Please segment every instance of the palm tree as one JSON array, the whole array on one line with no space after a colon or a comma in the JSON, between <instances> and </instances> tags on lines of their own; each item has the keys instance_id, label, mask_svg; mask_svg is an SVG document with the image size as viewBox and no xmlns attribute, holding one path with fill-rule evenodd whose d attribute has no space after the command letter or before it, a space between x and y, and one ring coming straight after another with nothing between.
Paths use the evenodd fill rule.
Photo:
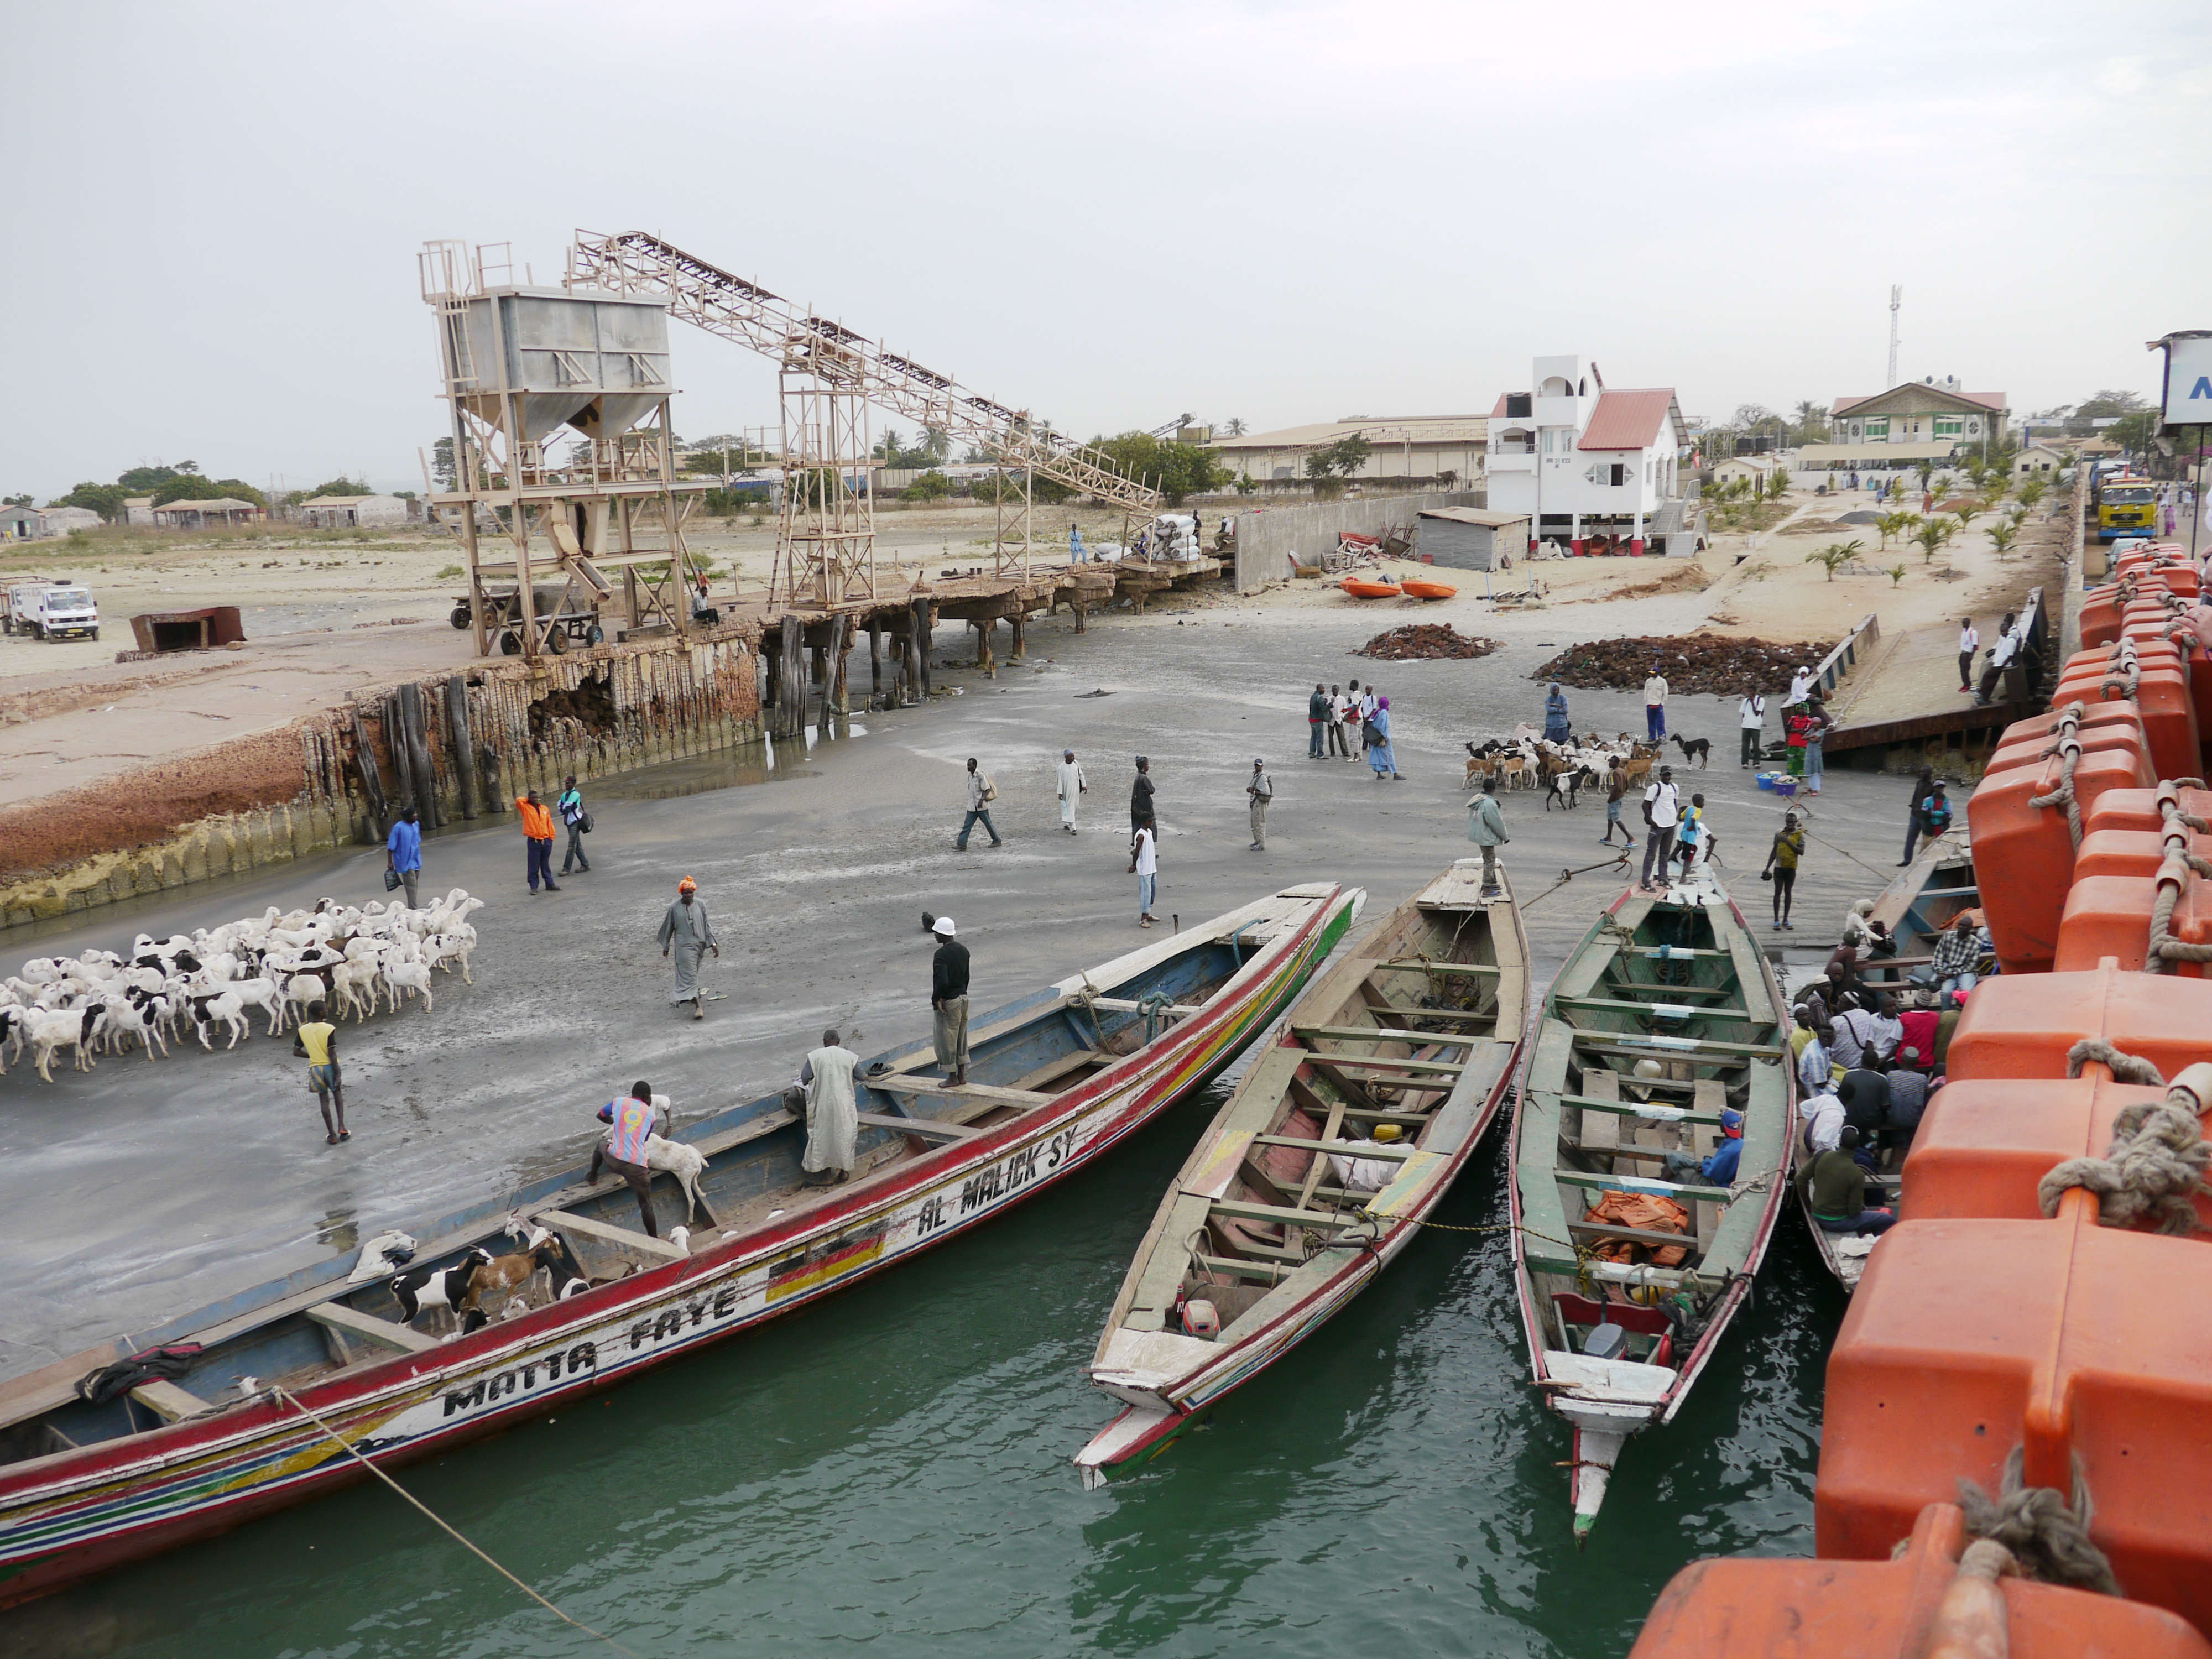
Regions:
<instances>
[{"instance_id":1,"label":"palm tree","mask_svg":"<svg viewBox=\"0 0 2212 1659\"><path fill-rule=\"evenodd\" d=\"M2007 557L2018 541L2019 534L2016 521L2006 520L1993 526L1986 532L1992 548L2001 561Z\"/></svg>"},{"instance_id":2,"label":"palm tree","mask_svg":"<svg viewBox=\"0 0 2212 1659\"><path fill-rule=\"evenodd\" d=\"M1933 556L1944 544L1952 532L1940 520L1932 517L1922 522L1910 539L1923 551L1923 563L1932 562Z\"/></svg>"},{"instance_id":3,"label":"palm tree","mask_svg":"<svg viewBox=\"0 0 2212 1659\"><path fill-rule=\"evenodd\" d=\"M1893 536L1902 536L1919 522L1919 515L1900 508L1883 514L1877 520L1876 526L1881 537L1881 550L1886 550L1887 541Z\"/></svg>"},{"instance_id":4,"label":"palm tree","mask_svg":"<svg viewBox=\"0 0 2212 1659\"><path fill-rule=\"evenodd\" d=\"M2017 499L2023 509L2030 511L2043 499L2048 489L2048 484L2043 477L2031 475L2018 488Z\"/></svg>"},{"instance_id":5,"label":"palm tree","mask_svg":"<svg viewBox=\"0 0 2212 1659\"><path fill-rule=\"evenodd\" d=\"M1982 503L1968 499L1951 510L1954 517L1957 520L1959 529L1963 530L1970 525L1972 520L1984 511Z\"/></svg>"},{"instance_id":6,"label":"palm tree","mask_svg":"<svg viewBox=\"0 0 2212 1659\"><path fill-rule=\"evenodd\" d=\"M1832 582L1836 570L1856 555L1863 543L1855 539L1848 543L1833 543L1805 555L1803 562L1820 563L1826 568L1827 581Z\"/></svg>"},{"instance_id":7,"label":"palm tree","mask_svg":"<svg viewBox=\"0 0 2212 1659\"><path fill-rule=\"evenodd\" d=\"M1917 462L1914 469L1920 480L1923 494L1932 493L1932 480L1936 469L1936 463L1932 459L1924 458Z\"/></svg>"}]
</instances>

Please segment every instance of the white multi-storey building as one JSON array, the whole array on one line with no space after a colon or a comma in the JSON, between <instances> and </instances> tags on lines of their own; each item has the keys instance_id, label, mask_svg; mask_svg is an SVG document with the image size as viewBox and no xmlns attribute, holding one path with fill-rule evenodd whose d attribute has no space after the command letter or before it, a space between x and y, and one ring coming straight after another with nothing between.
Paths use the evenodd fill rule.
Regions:
<instances>
[{"instance_id":1,"label":"white multi-storey building","mask_svg":"<svg viewBox=\"0 0 2212 1659\"><path fill-rule=\"evenodd\" d=\"M1687 438L1684 420L1672 388L1607 389L1596 364L1578 356L1537 357L1533 362L1532 391L1503 394L1490 416L1487 467L1489 508L1529 514L1535 539L1567 542L1577 556L1586 552L1686 553L1695 550L1680 489L1680 458Z\"/></svg>"}]
</instances>

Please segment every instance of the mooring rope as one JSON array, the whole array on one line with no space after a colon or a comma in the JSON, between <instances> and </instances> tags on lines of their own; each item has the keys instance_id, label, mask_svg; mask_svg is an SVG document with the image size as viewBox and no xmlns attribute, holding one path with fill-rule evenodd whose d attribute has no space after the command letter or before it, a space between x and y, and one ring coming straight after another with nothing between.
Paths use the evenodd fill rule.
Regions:
<instances>
[{"instance_id":1,"label":"mooring rope","mask_svg":"<svg viewBox=\"0 0 2212 1659\"><path fill-rule=\"evenodd\" d=\"M2070 734L2062 738L2058 745L2062 776L2056 787L2045 793L2029 797L2030 807L2058 806L2063 810L2074 852L2079 854L2084 833L2081 811L2074 785L2074 775L2082 752L2078 738Z\"/></svg>"},{"instance_id":2,"label":"mooring rope","mask_svg":"<svg viewBox=\"0 0 2212 1659\"><path fill-rule=\"evenodd\" d=\"M343 1450L447 1534L522 1592L566 1624L604 1643L631 1659L641 1659L632 1650L569 1615L489 1555L373 1463L294 1395L281 1386L271 1386L270 1394L301 1412Z\"/></svg>"},{"instance_id":3,"label":"mooring rope","mask_svg":"<svg viewBox=\"0 0 2212 1659\"><path fill-rule=\"evenodd\" d=\"M2066 1077L2078 1079L2087 1063L2104 1065L2116 1082L2163 1087L2166 1079L2150 1060L2120 1050L2101 1037L2087 1037L2079 1040L2069 1049Z\"/></svg>"},{"instance_id":4,"label":"mooring rope","mask_svg":"<svg viewBox=\"0 0 2212 1659\"><path fill-rule=\"evenodd\" d=\"M2003 1547L2026 1577L2035 1581L2118 1596L2122 1593L2106 1554L2089 1540L2093 1508L2078 1455L2075 1460L2072 1501L2052 1488L2024 1486L2024 1447L2015 1446L2004 1465L1999 1492L1994 1498L1970 1479L1959 1479L1960 1502L1968 1534Z\"/></svg>"},{"instance_id":5,"label":"mooring rope","mask_svg":"<svg viewBox=\"0 0 2212 1659\"><path fill-rule=\"evenodd\" d=\"M2204 1176L2212 1152L2203 1139L2201 1115L2212 1092L2212 1064L2201 1063L2186 1069L2161 1101L2131 1103L2115 1116L2107 1154L2103 1158L2073 1158L2053 1167L2039 1183L2039 1200L2045 1217L2055 1216L2066 1191L2079 1188L2097 1196L2101 1224L2124 1227L2155 1215L2160 1233L2187 1235L2197 1230L2194 1196L2205 1188Z\"/></svg>"},{"instance_id":6,"label":"mooring rope","mask_svg":"<svg viewBox=\"0 0 2212 1659\"><path fill-rule=\"evenodd\" d=\"M2180 962L2212 962L2212 943L2196 944L2176 938L2171 932L2171 920L2192 873L2212 873L2212 863L2170 845L2156 877L2155 896L2150 921L2144 969L2151 974L2172 974Z\"/></svg>"}]
</instances>

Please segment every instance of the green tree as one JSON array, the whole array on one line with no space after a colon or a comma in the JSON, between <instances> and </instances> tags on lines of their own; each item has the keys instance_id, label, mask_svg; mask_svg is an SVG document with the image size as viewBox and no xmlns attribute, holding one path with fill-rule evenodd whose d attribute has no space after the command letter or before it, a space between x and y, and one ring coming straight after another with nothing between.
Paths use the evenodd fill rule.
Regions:
<instances>
[{"instance_id":1,"label":"green tree","mask_svg":"<svg viewBox=\"0 0 2212 1659\"><path fill-rule=\"evenodd\" d=\"M1801 444L1820 442L1828 440L1831 429L1828 406L1802 399L1796 407L1796 441Z\"/></svg>"},{"instance_id":2,"label":"green tree","mask_svg":"<svg viewBox=\"0 0 2212 1659\"><path fill-rule=\"evenodd\" d=\"M1858 539L1845 543L1833 543L1806 554L1802 562L1821 564L1826 570L1827 581L1832 582L1837 569L1854 557L1863 544Z\"/></svg>"},{"instance_id":3,"label":"green tree","mask_svg":"<svg viewBox=\"0 0 2212 1659\"><path fill-rule=\"evenodd\" d=\"M2031 511L2040 502L2047 493L2049 486L2045 477L2039 475L2031 475L2022 481L2017 490L2017 501L2024 509Z\"/></svg>"},{"instance_id":4,"label":"green tree","mask_svg":"<svg viewBox=\"0 0 2212 1659\"><path fill-rule=\"evenodd\" d=\"M1965 530L1984 509L1980 502L1971 500L1962 501L1952 510L1952 515L1956 520L1959 529Z\"/></svg>"},{"instance_id":5,"label":"green tree","mask_svg":"<svg viewBox=\"0 0 2212 1659\"><path fill-rule=\"evenodd\" d=\"M2065 423L2065 431L2072 436L2088 436L2096 430L2096 421L2124 416L2147 408L2147 400L2134 392L2109 389L2100 391L2095 396L2075 405Z\"/></svg>"},{"instance_id":6,"label":"green tree","mask_svg":"<svg viewBox=\"0 0 2212 1659\"><path fill-rule=\"evenodd\" d=\"M1248 429L1246 422L1240 417L1232 417L1224 422L1223 429L1225 435L1231 437L1239 437L1244 435Z\"/></svg>"},{"instance_id":7,"label":"green tree","mask_svg":"<svg viewBox=\"0 0 2212 1659\"><path fill-rule=\"evenodd\" d=\"M2020 533L2016 522L2007 520L1995 524L1986 532L1993 550L2001 561L2007 558L2018 541Z\"/></svg>"},{"instance_id":8,"label":"green tree","mask_svg":"<svg viewBox=\"0 0 2212 1659\"><path fill-rule=\"evenodd\" d=\"M1876 527L1881 534L1881 549L1886 551L1888 540L1893 536L1903 536L1919 522L1918 514L1899 508L1885 514L1877 520Z\"/></svg>"},{"instance_id":9,"label":"green tree","mask_svg":"<svg viewBox=\"0 0 2212 1659\"><path fill-rule=\"evenodd\" d=\"M306 500L325 495L345 496L362 496L376 493L368 483L340 476L299 494L300 499Z\"/></svg>"},{"instance_id":10,"label":"green tree","mask_svg":"<svg viewBox=\"0 0 2212 1659\"><path fill-rule=\"evenodd\" d=\"M1308 454L1304 465L1310 478L1349 477L1362 468L1372 454L1372 445L1361 433L1354 433Z\"/></svg>"},{"instance_id":11,"label":"green tree","mask_svg":"<svg viewBox=\"0 0 2212 1659\"><path fill-rule=\"evenodd\" d=\"M440 492L451 493L458 489L453 440L450 435L437 440L431 449L431 471L434 484Z\"/></svg>"},{"instance_id":12,"label":"green tree","mask_svg":"<svg viewBox=\"0 0 2212 1659\"><path fill-rule=\"evenodd\" d=\"M942 471L932 470L921 473L909 483L902 492L902 499L917 501L941 500L951 494L951 483Z\"/></svg>"},{"instance_id":13,"label":"green tree","mask_svg":"<svg viewBox=\"0 0 2212 1659\"><path fill-rule=\"evenodd\" d=\"M120 514L125 497L137 493L118 484L101 484L86 481L76 486L67 494L54 500L48 505L77 507L99 513L103 519L112 521Z\"/></svg>"},{"instance_id":14,"label":"green tree","mask_svg":"<svg viewBox=\"0 0 2212 1659\"><path fill-rule=\"evenodd\" d=\"M2130 456L2140 459L2148 456L2163 424L2162 411L2154 408L2147 408L2127 413L2108 429L2106 434Z\"/></svg>"},{"instance_id":15,"label":"green tree","mask_svg":"<svg viewBox=\"0 0 2212 1659\"><path fill-rule=\"evenodd\" d=\"M160 506L179 501L231 498L246 500L265 507L267 501L262 491L238 478L211 480L194 474L179 473L154 492L154 505Z\"/></svg>"},{"instance_id":16,"label":"green tree","mask_svg":"<svg viewBox=\"0 0 2212 1659\"><path fill-rule=\"evenodd\" d=\"M1907 567L1901 562L1887 568L1886 572L1891 578L1893 589L1901 584L1901 580L1907 573Z\"/></svg>"},{"instance_id":17,"label":"green tree","mask_svg":"<svg viewBox=\"0 0 2212 1659\"><path fill-rule=\"evenodd\" d=\"M1931 493L1933 478L1936 470L1936 463L1932 459L1924 458L1917 463L1913 470L1918 476L1923 494Z\"/></svg>"},{"instance_id":18,"label":"green tree","mask_svg":"<svg viewBox=\"0 0 2212 1659\"><path fill-rule=\"evenodd\" d=\"M1204 446L1160 440L1143 432L1127 432L1113 438L1095 439L1091 447L1103 453L1122 474L1158 489L1170 505L1180 506L1187 495L1212 491L1228 483L1234 476L1212 451Z\"/></svg>"},{"instance_id":19,"label":"green tree","mask_svg":"<svg viewBox=\"0 0 2212 1659\"><path fill-rule=\"evenodd\" d=\"M28 494L24 495L0 497L0 504L10 507L31 507L33 502L33 497Z\"/></svg>"},{"instance_id":20,"label":"green tree","mask_svg":"<svg viewBox=\"0 0 2212 1659\"><path fill-rule=\"evenodd\" d=\"M1910 539L1923 550L1924 564L1932 562L1933 556L1949 539L1951 530L1936 518L1931 517L1921 523Z\"/></svg>"}]
</instances>

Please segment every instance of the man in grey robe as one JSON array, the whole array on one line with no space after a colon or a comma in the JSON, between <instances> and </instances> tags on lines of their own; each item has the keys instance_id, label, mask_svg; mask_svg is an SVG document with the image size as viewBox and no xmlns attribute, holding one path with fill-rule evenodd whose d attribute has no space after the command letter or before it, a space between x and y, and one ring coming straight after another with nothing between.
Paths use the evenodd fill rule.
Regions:
<instances>
[{"instance_id":1,"label":"man in grey robe","mask_svg":"<svg viewBox=\"0 0 2212 1659\"><path fill-rule=\"evenodd\" d=\"M678 898L668 907L658 934L664 958L673 954L675 979L670 1001L674 1004L692 1003L695 1019L703 1019L703 997L697 976L702 951L710 951L719 959L719 948L703 904L697 900L696 883L688 876L678 884Z\"/></svg>"},{"instance_id":2,"label":"man in grey robe","mask_svg":"<svg viewBox=\"0 0 2212 1659\"><path fill-rule=\"evenodd\" d=\"M807 1054L799 1079L805 1093L804 1120L808 1136L801 1165L812 1185L832 1185L848 1179L854 1165L858 1120L854 1075L859 1061L857 1054L840 1045L839 1033L834 1028L823 1032L823 1046Z\"/></svg>"}]
</instances>

